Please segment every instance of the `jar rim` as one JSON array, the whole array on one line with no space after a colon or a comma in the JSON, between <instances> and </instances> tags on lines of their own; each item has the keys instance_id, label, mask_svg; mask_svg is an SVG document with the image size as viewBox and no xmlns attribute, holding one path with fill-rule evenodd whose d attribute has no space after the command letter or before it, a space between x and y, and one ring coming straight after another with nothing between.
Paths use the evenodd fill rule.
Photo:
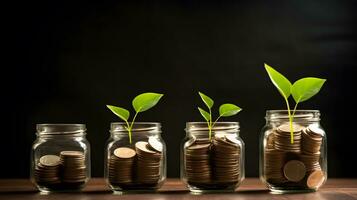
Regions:
<instances>
[{"instance_id":1,"label":"jar rim","mask_svg":"<svg viewBox=\"0 0 357 200\"><path fill-rule=\"evenodd\" d=\"M43 124L37 124L36 126L37 134L40 135L68 135L81 134L85 134L86 130L86 125L84 124L79 124L59 123L45 123Z\"/></svg>"},{"instance_id":2,"label":"jar rim","mask_svg":"<svg viewBox=\"0 0 357 200\"><path fill-rule=\"evenodd\" d=\"M296 110L294 116L294 120L300 120L319 121L320 119L320 111L318 110L311 110L304 109L300 110ZM281 120L285 120L289 119L288 110L267 110L266 113L266 117L265 115L266 120L270 121Z\"/></svg>"},{"instance_id":3,"label":"jar rim","mask_svg":"<svg viewBox=\"0 0 357 200\"><path fill-rule=\"evenodd\" d=\"M217 131L230 130L239 131L240 125L239 127L239 122L233 121L235 122L222 121L224 122L216 122L214 127L212 127L212 131ZM208 129L207 122L186 122L186 126L185 130L186 132L199 131L207 131Z\"/></svg>"},{"instance_id":4,"label":"jar rim","mask_svg":"<svg viewBox=\"0 0 357 200\"><path fill-rule=\"evenodd\" d=\"M159 122L134 122L132 129L132 132L154 132L161 133L161 123ZM111 122L110 127L110 132L113 133L123 132L127 133L127 129L125 127L127 126L126 122ZM128 122L129 124L132 122Z\"/></svg>"}]
</instances>

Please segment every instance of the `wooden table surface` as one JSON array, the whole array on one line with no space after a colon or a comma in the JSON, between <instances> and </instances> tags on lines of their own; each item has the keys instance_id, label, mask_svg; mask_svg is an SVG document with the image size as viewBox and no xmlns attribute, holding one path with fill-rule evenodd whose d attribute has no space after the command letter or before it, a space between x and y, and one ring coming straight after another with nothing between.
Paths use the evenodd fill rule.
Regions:
<instances>
[{"instance_id":1,"label":"wooden table surface","mask_svg":"<svg viewBox=\"0 0 357 200\"><path fill-rule=\"evenodd\" d=\"M328 179L327 183L317 192L311 193L287 194L271 194L257 178L249 178L245 179L239 189L234 193L221 193L197 195L191 194L181 182L177 179L168 179L160 190L155 193L129 194L121 195L116 195L111 192L105 184L104 180L100 178L93 178L81 193L57 193L45 195L39 193L29 180L19 179L4 179L0 180L0 200L10 200L21 199L19 200L44 199L77 200L127 199L138 200L152 199L157 200L164 200L168 199L172 200L179 199L215 199L219 200L240 199L252 199L256 200L263 199L294 199L315 200L342 199L344 200L357 199L357 179Z\"/></svg>"}]
</instances>

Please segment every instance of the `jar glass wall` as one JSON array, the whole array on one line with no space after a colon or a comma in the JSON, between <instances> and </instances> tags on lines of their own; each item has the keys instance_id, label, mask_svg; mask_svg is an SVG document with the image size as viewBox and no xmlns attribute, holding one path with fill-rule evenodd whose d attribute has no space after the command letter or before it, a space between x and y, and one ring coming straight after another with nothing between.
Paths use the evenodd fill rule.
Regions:
<instances>
[{"instance_id":1,"label":"jar glass wall","mask_svg":"<svg viewBox=\"0 0 357 200\"><path fill-rule=\"evenodd\" d=\"M131 142L126 127L126 123L111 123L110 138L108 139L105 157L105 178L109 186L113 191L122 192L153 190L160 188L166 179L166 147L165 143L161 137L161 123L137 122L133 124Z\"/></svg>"},{"instance_id":2,"label":"jar glass wall","mask_svg":"<svg viewBox=\"0 0 357 200\"><path fill-rule=\"evenodd\" d=\"M86 128L84 124L37 124L37 138L32 147L31 156L31 167L30 174L32 182L36 185L39 190L43 192L64 191L76 191L83 188L90 178L91 169L90 168L90 145L86 138Z\"/></svg>"},{"instance_id":3,"label":"jar glass wall","mask_svg":"<svg viewBox=\"0 0 357 200\"><path fill-rule=\"evenodd\" d=\"M181 155L181 179L187 186L191 192L197 193L215 191L234 191L240 184L244 178L244 143L239 136L239 126L238 122L217 122L212 129L211 138L209 138L209 130L206 122L188 122L186 125L186 136L182 142Z\"/></svg>"},{"instance_id":4,"label":"jar glass wall","mask_svg":"<svg viewBox=\"0 0 357 200\"><path fill-rule=\"evenodd\" d=\"M326 133L320 125L320 112L316 110L296 110L292 126L290 126L289 120L288 111L284 110L269 110L266 114L266 124L262 130L260 140L260 178L267 186L272 191L278 193L298 192L311 191L315 191L321 187L325 182L327 178L327 164Z\"/></svg>"}]
</instances>

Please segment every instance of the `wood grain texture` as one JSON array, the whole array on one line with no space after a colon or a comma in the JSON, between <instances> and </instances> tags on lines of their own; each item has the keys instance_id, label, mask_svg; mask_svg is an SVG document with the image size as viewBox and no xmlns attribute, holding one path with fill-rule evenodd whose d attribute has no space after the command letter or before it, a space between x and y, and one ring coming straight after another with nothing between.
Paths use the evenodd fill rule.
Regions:
<instances>
[{"instance_id":1,"label":"wood grain texture","mask_svg":"<svg viewBox=\"0 0 357 200\"><path fill-rule=\"evenodd\" d=\"M191 194L180 180L176 179L168 179L160 190L155 193L149 193L133 194L117 195L113 194L106 185L103 179L99 178L93 178L83 191L78 193L57 193L46 195L39 193L29 180L19 179L6 179L0 180L0 200L25 200L40 199L78 200L119 199L140 200L144 200L148 199L153 200L164 200L168 199L172 200L181 199L206 199L219 200L223 199L228 200L232 199L239 200L241 199L246 200L252 199L256 200L265 199L282 199L286 200L291 199L310 199L317 200L321 199L325 200L334 199L339 199L348 200L357 199L357 179L329 179L325 185L318 192L312 193L287 194L281 195L275 194L271 194L257 178L247 178L235 193L221 193L198 195Z\"/></svg>"}]
</instances>

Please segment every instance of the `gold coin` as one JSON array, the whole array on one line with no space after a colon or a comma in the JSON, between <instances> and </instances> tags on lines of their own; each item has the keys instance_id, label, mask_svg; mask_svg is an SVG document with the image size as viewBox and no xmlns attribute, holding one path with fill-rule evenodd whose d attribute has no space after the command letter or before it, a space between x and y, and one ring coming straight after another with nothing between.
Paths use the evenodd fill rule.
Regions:
<instances>
[{"instance_id":1,"label":"gold coin","mask_svg":"<svg viewBox=\"0 0 357 200\"><path fill-rule=\"evenodd\" d=\"M324 183L325 179L324 173L320 170L315 170L317 171L314 171L308 176L307 181L307 186L312 189L315 189L319 187Z\"/></svg>"},{"instance_id":2,"label":"gold coin","mask_svg":"<svg viewBox=\"0 0 357 200\"><path fill-rule=\"evenodd\" d=\"M42 156L39 161L41 165L46 166L50 166L48 167L55 166L56 166L60 164L60 157L55 155L44 155L46 156Z\"/></svg>"},{"instance_id":3,"label":"gold coin","mask_svg":"<svg viewBox=\"0 0 357 200\"><path fill-rule=\"evenodd\" d=\"M284 176L290 181L294 182L298 182L304 178L306 173L306 168L303 162L296 160L292 160L288 162L284 165Z\"/></svg>"},{"instance_id":4,"label":"gold coin","mask_svg":"<svg viewBox=\"0 0 357 200\"><path fill-rule=\"evenodd\" d=\"M136 154L136 153L133 149L125 147L119 147L121 148L116 148L114 151L114 155L119 158L127 159L128 158L133 158Z\"/></svg>"}]
</instances>

